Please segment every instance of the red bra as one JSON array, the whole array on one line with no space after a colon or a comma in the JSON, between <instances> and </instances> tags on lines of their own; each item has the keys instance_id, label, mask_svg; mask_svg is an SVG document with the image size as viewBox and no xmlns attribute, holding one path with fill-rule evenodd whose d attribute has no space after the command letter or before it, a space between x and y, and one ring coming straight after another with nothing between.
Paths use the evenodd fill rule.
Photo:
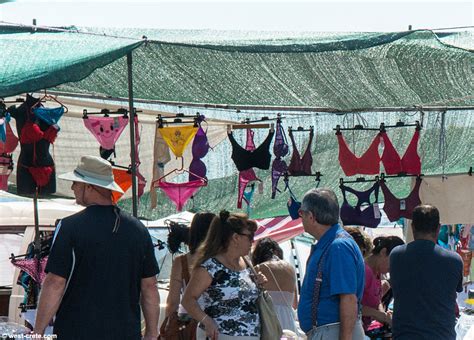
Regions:
<instances>
[{"instance_id":1,"label":"red bra","mask_svg":"<svg viewBox=\"0 0 474 340\"><path fill-rule=\"evenodd\" d=\"M350 151L340 131L339 130L336 134L339 146L339 162L346 176L352 176L358 174L372 175L379 174L380 166L380 157L378 152L378 148L380 139L379 133L374 139L366 152L359 158L354 155L352 151Z\"/></svg>"},{"instance_id":2,"label":"red bra","mask_svg":"<svg viewBox=\"0 0 474 340\"><path fill-rule=\"evenodd\" d=\"M379 174L380 168L380 160L383 163L386 175L393 175L403 173L417 175L421 174L421 161L417 149L420 132L416 130L402 158L401 159L385 131L378 133L365 153L359 158L350 151L340 131L336 132L339 146L339 161L346 176L352 176L357 174L372 175ZM381 158L379 155L378 148L381 137L384 143L384 150Z\"/></svg>"},{"instance_id":3,"label":"red bra","mask_svg":"<svg viewBox=\"0 0 474 340\"><path fill-rule=\"evenodd\" d=\"M401 159L385 131L381 132L380 135L384 143L384 150L381 159L383 163L386 175L394 175L402 173L414 175L418 175L421 174L421 161L417 151L418 142L420 133L419 130L416 130L402 158Z\"/></svg>"}]
</instances>

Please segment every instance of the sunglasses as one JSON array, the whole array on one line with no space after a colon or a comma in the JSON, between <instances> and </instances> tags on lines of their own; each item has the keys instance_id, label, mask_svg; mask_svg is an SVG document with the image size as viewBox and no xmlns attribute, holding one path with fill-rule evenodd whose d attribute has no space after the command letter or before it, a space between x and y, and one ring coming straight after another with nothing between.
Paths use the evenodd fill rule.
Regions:
<instances>
[{"instance_id":1,"label":"sunglasses","mask_svg":"<svg viewBox=\"0 0 474 340\"><path fill-rule=\"evenodd\" d=\"M249 240L251 243L254 239L254 235L256 234L252 233L248 234L249 233L242 233L236 232L237 234L242 236L246 236Z\"/></svg>"}]
</instances>

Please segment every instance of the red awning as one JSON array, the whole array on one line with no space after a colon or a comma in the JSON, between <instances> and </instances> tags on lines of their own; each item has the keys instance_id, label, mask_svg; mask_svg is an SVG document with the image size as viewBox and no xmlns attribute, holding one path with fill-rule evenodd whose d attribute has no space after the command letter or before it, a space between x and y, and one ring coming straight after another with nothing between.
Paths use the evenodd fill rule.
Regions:
<instances>
[{"instance_id":1,"label":"red awning","mask_svg":"<svg viewBox=\"0 0 474 340\"><path fill-rule=\"evenodd\" d=\"M257 219L258 228L255 235L255 240L257 240L265 237L269 237L278 242L283 242L295 237L303 233L304 231L301 219L292 220L290 216L280 216L272 218Z\"/></svg>"}]
</instances>

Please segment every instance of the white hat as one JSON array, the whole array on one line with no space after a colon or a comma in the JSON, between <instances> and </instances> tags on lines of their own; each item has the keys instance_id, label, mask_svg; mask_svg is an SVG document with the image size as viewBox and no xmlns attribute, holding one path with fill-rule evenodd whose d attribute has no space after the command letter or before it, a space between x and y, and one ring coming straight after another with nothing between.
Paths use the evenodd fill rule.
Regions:
<instances>
[{"instance_id":1,"label":"white hat","mask_svg":"<svg viewBox=\"0 0 474 340\"><path fill-rule=\"evenodd\" d=\"M89 184L115 191L123 194L124 192L114 180L111 163L97 156L82 156L79 164L73 172L66 173L58 176L59 179L70 181L80 182Z\"/></svg>"}]
</instances>

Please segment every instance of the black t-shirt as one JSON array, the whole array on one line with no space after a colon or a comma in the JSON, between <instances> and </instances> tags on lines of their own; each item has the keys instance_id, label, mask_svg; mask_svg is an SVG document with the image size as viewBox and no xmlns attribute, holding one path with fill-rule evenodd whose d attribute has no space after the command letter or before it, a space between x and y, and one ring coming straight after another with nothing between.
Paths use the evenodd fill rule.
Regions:
<instances>
[{"instance_id":1,"label":"black t-shirt","mask_svg":"<svg viewBox=\"0 0 474 340\"><path fill-rule=\"evenodd\" d=\"M58 335L58 339L141 339L140 332L141 327L139 299L140 295L141 279L151 277L159 273L158 267L151 238L148 232L141 222L117 208L120 218L120 222L117 232L112 232L117 218L113 206L105 206L93 205L76 214L63 219L57 228L51 251L45 271L70 279L66 286L66 290L55 320L54 333Z\"/></svg>"},{"instance_id":2,"label":"black t-shirt","mask_svg":"<svg viewBox=\"0 0 474 340\"><path fill-rule=\"evenodd\" d=\"M456 339L455 327L455 307L457 292L462 291L462 277L463 265L461 257L456 253L442 248L427 240L416 240L406 245L397 247L390 253L390 280L394 295L393 330L394 339L399 340L452 340Z\"/></svg>"}]
</instances>

